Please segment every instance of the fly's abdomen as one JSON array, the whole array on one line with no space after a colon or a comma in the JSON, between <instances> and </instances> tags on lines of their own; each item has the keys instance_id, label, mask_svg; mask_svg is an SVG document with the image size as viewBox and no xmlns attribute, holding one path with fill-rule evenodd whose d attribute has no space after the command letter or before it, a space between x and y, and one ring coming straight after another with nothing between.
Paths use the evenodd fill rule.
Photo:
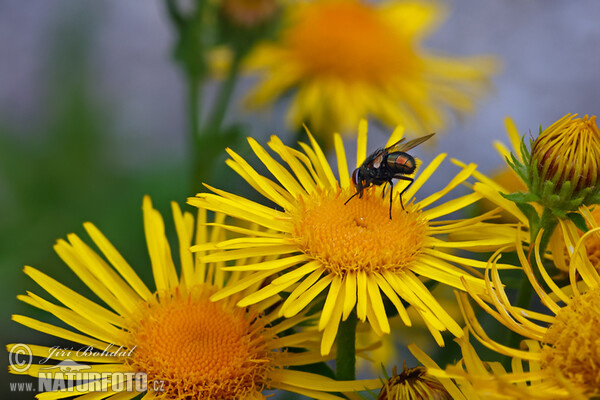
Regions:
<instances>
[{"instance_id":1,"label":"fly's abdomen","mask_svg":"<svg viewBox=\"0 0 600 400\"><path fill-rule=\"evenodd\" d=\"M415 168L415 161L413 157L406 153L401 152L397 152L388 154L386 161L388 167L395 171L403 173L409 174L413 172Z\"/></svg>"}]
</instances>

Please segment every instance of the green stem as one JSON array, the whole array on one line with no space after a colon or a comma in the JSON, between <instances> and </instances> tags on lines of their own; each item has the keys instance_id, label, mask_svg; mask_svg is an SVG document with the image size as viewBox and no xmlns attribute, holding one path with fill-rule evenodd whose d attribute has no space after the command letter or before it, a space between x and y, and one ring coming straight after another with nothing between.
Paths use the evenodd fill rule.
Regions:
<instances>
[{"instance_id":1,"label":"green stem","mask_svg":"<svg viewBox=\"0 0 600 400\"><path fill-rule=\"evenodd\" d=\"M337 340L336 371L336 376L337 380L355 380L356 353L355 348L357 318L355 309L344 322L343 320L340 324Z\"/></svg>"},{"instance_id":2,"label":"green stem","mask_svg":"<svg viewBox=\"0 0 600 400\"><path fill-rule=\"evenodd\" d=\"M230 67L226 78L221 86L218 94L208 122L205 129L209 134L214 135L218 134L225 116L239 73L243 56L238 50L235 54Z\"/></svg>"},{"instance_id":3,"label":"green stem","mask_svg":"<svg viewBox=\"0 0 600 400\"><path fill-rule=\"evenodd\" d=\"M205 179L202 158L200 153L201 149L200 138L200 117L201 107L200 84L197 78L191 74L188 74L188 95L189 141L191 150L191 160L192 166L191 170L192 176L191 183L192 181L191 193L194 194L200 190Z\"/></svg>"},{"instance_id":4,"label":"green stem","mask_svg":"<svg viewBox=\"0 0 600 400\"><path fill-rule=\"evenodd\" d=\"M528 255L528 261L532 268L536 280L541 281L541 275L539 271L540 266L534 267L532 257L534 249L534 244L540 231L544 230L537 250L543 259L548 244L554 230L558 223L558 219L553 214L550 209L544 208L539 224L530 224L530 247ZM520 308L527 309L530 307L533 293L533 286L528 279L522 279L515 306ZM507 341L507 345L512 348L517 348L522 337L514 331L510 331ZM505 358L505 367L509 359Z\"/></svg>"}]
</instances>

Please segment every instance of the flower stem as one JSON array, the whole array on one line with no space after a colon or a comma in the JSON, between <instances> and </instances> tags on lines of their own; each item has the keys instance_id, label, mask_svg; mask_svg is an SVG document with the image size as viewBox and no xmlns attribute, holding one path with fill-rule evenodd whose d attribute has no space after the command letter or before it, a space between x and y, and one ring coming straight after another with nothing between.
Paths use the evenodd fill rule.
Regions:
<instances>
[{"instance_id":1,"label":"flower stem","mask_svg":"<svg viewBox=\"0 0 600 400\"><path fill-rule=\"evenodd\" d=\"M356 354L355 350L356 332L357 321L356 310L353 310L346 320L341 322L337 339L336 373L337 380L355 380L355 375Z\"/></svg>"},{"instance_id":2,"label":"flower stem","mask_svg":"<svg viewBox=\"0 0 600 400\"><path fill-rule=\"evenodd\" d=\"M534 268L532 262L532 255L534 251L538 251L542 259L554 230L558 223L557 217L553 215L552 211L545 207L541 218L538 224L533 224L530 219L530 240L528 256L528 261L532 268L535 277L539 282L541 277L539 268ZM529 279L522 279L516 302L516 307L526 309L530 308L533 291L533 286ZM507 345L512 348L518 347L521 337L517 332L510 331L507 341ZM543 228L543 232L538 249L534 250L534 244L539 233Z\"/></svg>"},{"instance_id":3,"label":"flower stem","mask_svg":"<svg viewBox=\"0 0 600 400\"><path fill-rule=\"evenodd\" d=\"M226 78L221 87L216 99L211 115L205 128L211 135L215 135L219 133L223 121L239 74L241 62L243 58L242 52L238 51L234 55L233 59Z\"/></svg>"},{"instance_id":4,"label":"flower stem","mask_svg":"<svg viewBox=\"0 0 600 400\"><path fill-rule=\"evenodd\" d=\"M191 167L192 181L191 193L194 194L201 189L203 180L205 179L200 151L201 151L200 136L200 110L201 104L200 85L197 79L192 75L188 73L188 98L189 138L192 168Z\"/></svg>"}]
</instances>

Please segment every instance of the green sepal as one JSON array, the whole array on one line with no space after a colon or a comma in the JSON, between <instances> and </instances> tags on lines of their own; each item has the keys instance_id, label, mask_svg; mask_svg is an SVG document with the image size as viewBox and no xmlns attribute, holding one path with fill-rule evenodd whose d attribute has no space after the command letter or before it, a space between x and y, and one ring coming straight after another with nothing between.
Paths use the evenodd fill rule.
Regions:
<instances>
[{"instance_id":1,"label":"green sepal","mask_svg":"<svg viewBox=\"0 0 600 400\"><path fill-rule=\"evenodd\" d=\"M529 203L539 201L539 198L535 195L531 193L516 192L514 193L508 194L500 193L503 197L517 204Z\"/></svg>"},{"instance_id":2,"label":"green sepal","mask_svg":"<svg viewBox=\"0 0 600 400\"><path fill-rule=\"evenodd\" d=\"M586 222L584 218L581 214L573 212L567 214L567 217L574 223L577 228L583 232L587 232L588 228Z\"/></svg>"}]
</instances>

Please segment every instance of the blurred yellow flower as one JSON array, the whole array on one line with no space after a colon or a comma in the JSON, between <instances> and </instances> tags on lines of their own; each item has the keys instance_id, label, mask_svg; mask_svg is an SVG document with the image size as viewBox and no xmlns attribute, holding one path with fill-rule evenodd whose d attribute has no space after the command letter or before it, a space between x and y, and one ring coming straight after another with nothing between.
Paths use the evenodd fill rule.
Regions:
<instances>
[{"instance_id":1,"label":"blurred yellow flower","mask_svg":"<svg viewBox=\"0 0 600 400\"><path fill-rule=\"evenodd\" d=\"M336 131L351 132L361 118L372 116L391 126L402 124L410 131L421 134L439 130L448 123L448 111L464 114L473 111L476 101L488 90L490 75L497 70L498 63L490 57L471 57L461 58L438 55L421 48L421 43L425 36L438 25L443 13L439 3L412 0L369 3L351 0L329 0L314 2L300 2L289 6L286 23L277 41L265 43L250 55L249 67L260 72L260 81L251 93L247 103L259 108L272 103L294 89L293 99L288 114L289 123L296 128L305 122L311 130L320 136Z\"/></svg>"},{"instance_id":2,"label":"blurred yellow flower","mask_svg":"<svg viewBox=\"0 0 600 400\"><path fill-rule=\"evenodd\" d=\"M108 378L94 385L82 383L74 390L40 393L38 398L53 399L80 394L87 398L103 398L114 394L126 400L137 395L136 391L122 392L124 387L131 387L135 372L147 374L148 388L161 388L160 392L149 391L146 397L161 399L198 398L259 400L265 398L262 394L263 389L276 388L303 394L318 399L339 398L326 391L349 392L381 386L379 381L352 381L340 382L318 375L287 369L289 365L301 365L324 361L318 350L319 342L302 333L281 335L308 318L301 314L286 320L279 319L276 296L246 308L236 307L234 298L213 302L208 298L218 290L244 279L244 273L225 273L217 263L205 263L188 251L190 244L225 238L225 231L219 227L224 222L224 215L216 215L213 230L207 228L206 212L201 210L196 222L190 213L182 213L178 205L173 202L173 215L179 243L177 249L181 263L181 273L177 274L161 215L152 206L150 199L146 197L143 205L145 234L157 291L151 292L103 234L91 222L83 225L105 259L74 234L68 235L68 241L59 240L54 248L61 258L108 307L88 299L32 267L26 267L24 271L62 305L54 304L32 293L18 297L22 301L56 316L72 329L47 324L26 316L14 315L13 320L36 330L89 347L90 353L64 355L44 346L30 346L35 357L88 363L84 372L116 372L129 373L123 382ZM11 372L36 376L48 368L47 364L32 364L27 371L10 367ZM281 351L288 346L307 348L309 352L299 353ZM258 280L247 287L246 293L257 291L262 282ZM62 371L50 369L53 380L62 380ZM125 349L121 355L108 356L101 351L111 352L118 349Z\"/></svg>"},{"instance_id":3,"label":"blurred yellow flower","mask_svg":"<svg viewBox=\"0 0 600 400\"><path fill-rule=\"evenodd\" d=\"M444 188L417 202L413 197L440 165L446 155L440 154L425 168L406 192L403 211L398 196L407 182L398 183L394 188L395 199L390 219L388 199L382 197L383 188L377 186L366 189L364 195L344 204L356 192L351 182L346 161L346 155L340 135L334 137L339 177L339 183L321 149L309 132L310 146L300 142L303 152L286 146L274 135L268 145L287 163L287 168L275 159L252 138L247 139L255 154L278 182L261 175L240 156L228 148L231 159L226 162L261 194L274 203L275 207L264 206L248 199L210 187L211 193L202 193L188 200L189 204L251 221L270 230L266 232L249 230L242 238L226 241L216 241L192 247L192 251L211 250L215 253L201 259L208 261L228 261L265 254L281 256L276 260L224 268L231 271L253 271L248 277L218 292L211 298L218 300L246 289L248 285L268 277L273 279L268 285L242 299L237 305L245 306L263 301L281 292L289 292L281 309L281 315L290 318L302 311L321 293L327 292L319 323L319 330L324 331L321 352L328 354L335 339L340 321L345 321L355 308L360 321L367 321L378 335L391 332L381 292L392 302L405 325L412 325L402 300L413 306L439 345L445 343L440 332L447 330L456 335L463 335L460 327L430 292L423 282L428 280L437 281L462 290L462 278L483 292L485 283L471 269L486 267L485 263L466 256L450 254L451 249L470 251L491 251L514 241L514 229L484 222L491 215L483 215L476 218L450 221L441 219L477 201L481 196L472 193L444 202L443 197L468 179L476 166L470 165L459 171ZM491 226L494 236L467 241L446 240L446 235L456 232L477 231ZM357 166L367 157L367 124L363 119L358 130ZM388 143L399 141L403 131L397 128Z\"/></svg>"},{"instance_id":4,"label":"blurred yellow flower","mask_svg":"<svg viewBox=\"0 0 600 400\"><path fill-rule=\"evenodd\" d=\"M565 225L563 240L569 252L569 270L570 286L561 288L554 282L543 265L539 251L535 250L535 260L544 283L551 291L546 291L538 281L521 245L517 246L518 256L529 281L545 307L550 311L549 315L513 306L509 301L495 264L496 256L491 263L490 276L486 275L488 286L487 298L492 304L484 303L484 298L470 289L470 283L465 283L468 292L483 309L508 328L525 337L526 349L516 349L500 344L489 337L479 323L465 293L458 296L470 330L483 345L499 353L513 357L513 375L498 374L495 370L491 381L499 393L510 394L518 398L549 398L558 399L587 398L600 394L600 350L597 334L600 329L600 276L588 257L585 247L586 240L599 232L600 228L594 228L582 236L576 228ZM490 383L490 377L483 379L467 373L466 378L475 383ZM515 367L523 362L528 363L528 369L515 371ZM584 209L583 213L588 222L590 217L588 210ZM535 245L539 246L540 234Z\"/></svg>"}]
</instances>

